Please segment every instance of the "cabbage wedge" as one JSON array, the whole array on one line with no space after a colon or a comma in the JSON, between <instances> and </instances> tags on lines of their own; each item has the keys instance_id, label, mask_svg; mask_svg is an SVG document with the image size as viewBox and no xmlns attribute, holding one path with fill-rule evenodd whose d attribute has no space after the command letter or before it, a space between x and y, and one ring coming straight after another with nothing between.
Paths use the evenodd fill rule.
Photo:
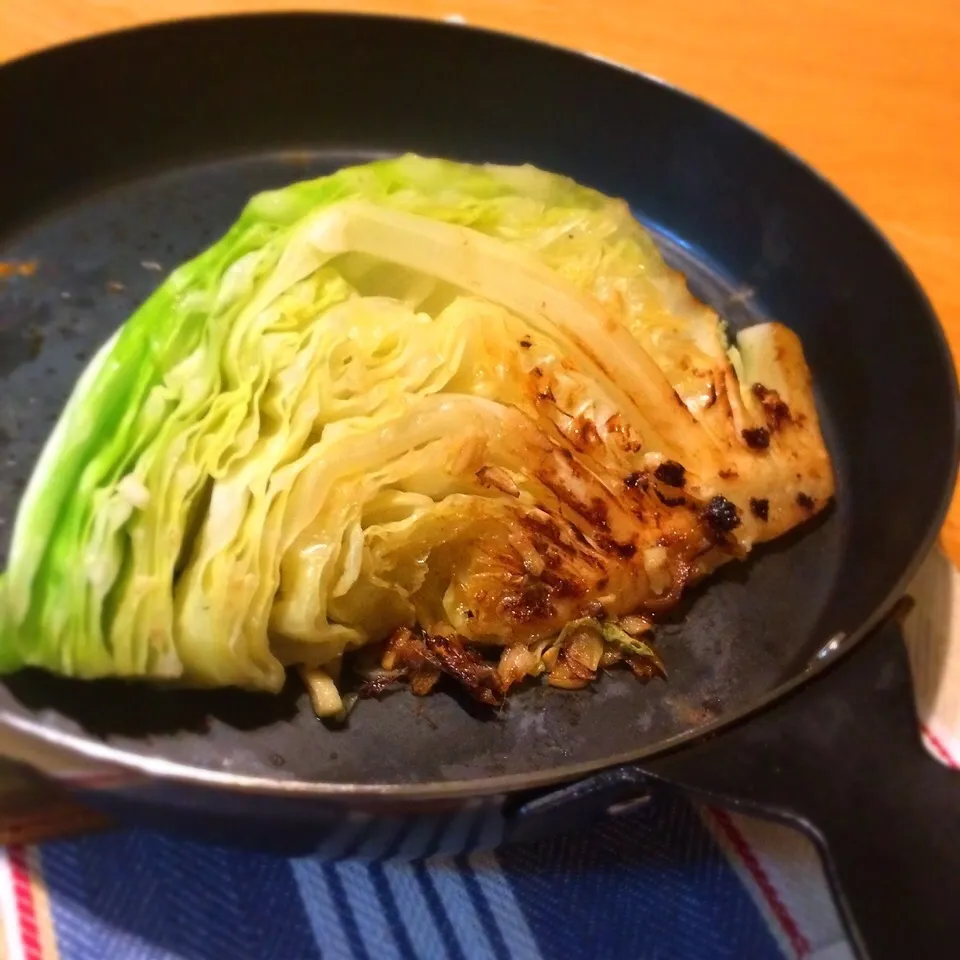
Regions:
<instances>
[{"instance_id":1,"label":"cabbage wedge","mask_svg":"<svg viewBox=\"0 0 960 960\"><path fill-rule=\"evenodd\" d=\"M485 702L498 703L510 683L556 669L555 686L576 687L622 657L640 676L664 671L653 650L618 627L671 607L688 584L821 511L833 496L834 480L799 339L776 322L745 329L732 344L718 315L694 299L623 202L532 167L477 166L405 155L255 196L223 240L173 273L89 363L49 439L22 501L0 590L0 670L34 666L81 678L112 676L277 691L291 664L322 680L324 703L338 704L327 680L345 652L388 640L383 664L422 693L447 673Z\"/></svg>"}]
</instances>

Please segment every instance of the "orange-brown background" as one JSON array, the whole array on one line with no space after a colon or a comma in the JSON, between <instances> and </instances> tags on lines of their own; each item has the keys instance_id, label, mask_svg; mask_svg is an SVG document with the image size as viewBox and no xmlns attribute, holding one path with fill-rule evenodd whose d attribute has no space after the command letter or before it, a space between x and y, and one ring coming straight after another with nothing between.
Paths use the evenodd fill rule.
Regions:
<instances>
[{"instance_id":1,"label":"orange-brown background","mask_svg":"<svg viewBox=\"0 0 960 960\"><path fill-rule=\"evenodd\" d=\"M836 183L878 223L911 264L934 301L956 354L960 358L960 7L957 0L791 0L786 4L761 0L406 0L345 3L247 0L0 0L0 61L84 35L155 20L254 9L347 9L441 17L459 13L469 22L533 36L598 53L656 75L707 98L756 125L803 156ZM960 563L960 495L944 530L944 543L954 560Z\"/></svg>"}]
</instances>

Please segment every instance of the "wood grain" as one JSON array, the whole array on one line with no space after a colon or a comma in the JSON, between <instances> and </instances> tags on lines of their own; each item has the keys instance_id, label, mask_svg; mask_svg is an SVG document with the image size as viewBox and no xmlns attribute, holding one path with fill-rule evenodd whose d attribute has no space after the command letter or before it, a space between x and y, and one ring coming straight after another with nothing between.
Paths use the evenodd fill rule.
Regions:
<instances>
[{"instance_id":1,"label":"wood grain","mask_svg":"<svg viewBox=\"0 0 960 960\"><path fill-rule=\"evenodd\" d=\"M225 0L4 0L0 4L0 61L93 33L161 19L259 9L347 9L410 14L437 18L460 15L469 22L536 37L603 55L666 79L737 114L797 152L838 185L878 223L921 279L940 315L956 356L960 356L960 11L955 0L798 0L774 5L765 0L421 0L346 3ZM955 561L960 562L960 495L944 530L943 543Z\"/></svg>"}]
</instances>

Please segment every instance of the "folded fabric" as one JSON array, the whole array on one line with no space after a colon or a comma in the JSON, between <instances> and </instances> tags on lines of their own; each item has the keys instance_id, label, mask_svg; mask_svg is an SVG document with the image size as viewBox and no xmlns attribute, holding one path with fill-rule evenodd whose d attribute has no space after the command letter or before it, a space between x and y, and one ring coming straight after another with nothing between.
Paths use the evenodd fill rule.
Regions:
<instances>
[{"instance_id":1,"label":"folded fabric","mask_svg":"<svg viewBox=\"0 0 960 960\"><path fill-rule=\"evenodd\" d=\"M695 807L679 799L658 798L640 809L579 833L467 857L362 862L314 857L286 859L182 842L143 830L123 829L30 847L8 847L0 865L0 913L7 960L113 960L120 957L141 960L268 960L449 958L453 960L562 958L662 958L672 960L763 960L782 957L851 958L812 846L802 835L782 827Z\"/></svg>"}]
</instances>

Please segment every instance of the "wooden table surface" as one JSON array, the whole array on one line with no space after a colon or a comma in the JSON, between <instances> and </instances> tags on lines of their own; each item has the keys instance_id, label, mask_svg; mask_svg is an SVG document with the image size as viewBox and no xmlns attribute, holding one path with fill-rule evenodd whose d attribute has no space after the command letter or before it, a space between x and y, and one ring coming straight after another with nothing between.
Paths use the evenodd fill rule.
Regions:
<instances>
[{"instance_id":1,"label":"wooden table surface","mask_svg":"<svg viewBox=\"0 0 960 960\"><path fill-rule=\"evenodd\" d=\"M784 4L761 0L409 0L345 3L238 0L0 0L0 61L85 35L155 20L252 9L344 9L411 14L439 18L458 14L468 21L595 52L666 79L733 112L793 149L838 185L878 223L916 271L935 304L956 354L960 358L960 3L956 0L796 0ZM944 531L944 544L955 561L960 561L960 495Z\"/></svg>"}]
</instances>

